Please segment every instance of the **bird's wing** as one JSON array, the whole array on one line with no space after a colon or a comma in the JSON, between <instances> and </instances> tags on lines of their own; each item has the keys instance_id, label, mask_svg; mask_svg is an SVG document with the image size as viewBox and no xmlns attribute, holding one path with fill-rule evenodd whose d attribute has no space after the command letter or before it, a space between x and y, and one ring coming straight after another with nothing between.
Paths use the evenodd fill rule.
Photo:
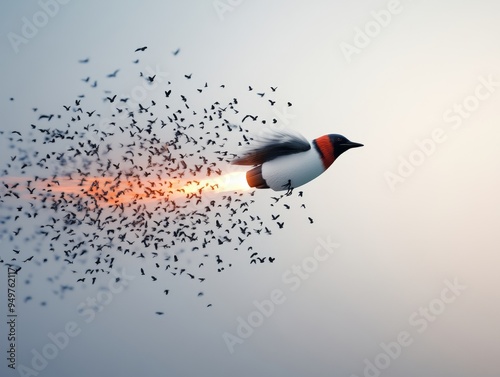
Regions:
<instances>
[{"instance_id":1,"label":"bird's wing","mask_svg":"<svg viewBox=\"0 0 500 377\"><path fill-rule=\"evenodd\" d=\"M288 129L282 130L273 130L267 129L266 133L254 139L255 145L247 150L240 156L231 161L231 164L238 165L258 165L281 156L303 152L309 150L311 147L310 143L300 134L294 131Z\"/></svg>"}]
</instances>

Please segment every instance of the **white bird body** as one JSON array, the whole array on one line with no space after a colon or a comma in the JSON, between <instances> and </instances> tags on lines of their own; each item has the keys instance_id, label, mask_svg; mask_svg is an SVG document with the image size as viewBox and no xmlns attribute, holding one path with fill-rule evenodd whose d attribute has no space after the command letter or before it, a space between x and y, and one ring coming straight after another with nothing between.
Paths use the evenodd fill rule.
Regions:
<instances>
[{"instance_id":1,"label":"white bird body","mask_svg":"<svg viewBox=\"0 0 500 377\"><path fill-rule=\"evenodd\" d=\"M255 166L245 174L250 187L263 188L270 188L276 191L285 190L289 191L314 179L320 175L344 152L349 149L362 146L362 144L351 142L342 135L332 134L322 136L309 142L301 135L289 130L282 130L278 131L271 131L270 135L257 141L257 145L247 151L241 156L232 161L233 164Z\"/></svg>"},{"instance_id":2,"label":"white bird body","mask_svg":"<svg viewBox=\"0 0 500 377\"><path fill-rule=\"evenodd\" d=\"M285 190L291 187L298 187L314 179L324 172L325 170L322 160L315 148L312 148L307 151L278 157L262 164L262 176L269 188L275 191Z\"/></svg>"}]
</instances>

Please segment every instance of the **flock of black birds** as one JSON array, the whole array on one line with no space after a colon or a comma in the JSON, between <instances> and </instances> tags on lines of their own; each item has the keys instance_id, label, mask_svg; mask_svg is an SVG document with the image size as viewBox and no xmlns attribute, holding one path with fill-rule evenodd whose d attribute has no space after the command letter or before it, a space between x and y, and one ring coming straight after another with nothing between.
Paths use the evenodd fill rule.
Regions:
<instances>
[{"instance_id":1,"label":"flock of black birds","mask_svg":"<svg viewBox=\"0 0 500 377\"><path fill-rule=\"evenodd\" d=\"M33 107L33 122L26 131L2 130L0 134L10 149L10 158L0 164L0 239L3 246L0 263L20 270L28 264L36 266L57 265L57 271L49 270L47 280L53 284L52 292L61 297L79 285L97 284L126 258L137 258L137 275L164 284L163 274L204 283L208 267L220 273L232 266L232 252L245 255L249 264L273 263L279 250L259 250L257 240L285 227L285 218L294 214L288 211L304 211L303 191L280 194L272 191L235 188L225 191L223 186L238 174L230 163L263 127L278 125L279 121L271 112L268 117L243 112L237 98L227 95L227 86L195 81L191 73L183 75L177 81L139 72L145 88L156 85L147 98L140 102L111 90L99 90L112 80L118 80L121 70L117 69L105 76L89 75L82 79L86 91L61 106L59 111L46 112ZM276 101L249 85L244 91L261 98L266 107L275 106ZM225 102L213 100L214 91L232 98ZM91 67L92 59L85 57L78 63ZM136 49L133 55L145 54L145 46ZM166 296L173 286L160 286ZM313 223L313 219L305 214L305 224ZM141 59L134 56L131 64L138 65ZM178 49L172 52L174 59L180 53ZM24 301L34 300L33 296L25 296ZM269 87L271 95L278 88ZM196 295L204 296L201 287ZM94 104L97 98L102 106Z\"/></svg>"}]
</instances>

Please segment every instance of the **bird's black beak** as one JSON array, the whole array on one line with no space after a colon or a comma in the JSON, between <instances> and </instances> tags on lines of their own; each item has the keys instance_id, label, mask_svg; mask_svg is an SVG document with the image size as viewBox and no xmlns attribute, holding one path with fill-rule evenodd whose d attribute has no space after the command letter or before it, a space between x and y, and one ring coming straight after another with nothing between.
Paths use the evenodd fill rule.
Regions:
<instances>
[{"instance_id":1,"label":"bird's black beak","mask_svg":"<svg viewBox=\"0 0 500 377\"><path fill-rule=\"evenodd\" d=\"M345 150L352 148L355 148L364 146L363 144L349 141L347 142L341 144L339 144L345 148Z\"/></svg>"}]
</instances>

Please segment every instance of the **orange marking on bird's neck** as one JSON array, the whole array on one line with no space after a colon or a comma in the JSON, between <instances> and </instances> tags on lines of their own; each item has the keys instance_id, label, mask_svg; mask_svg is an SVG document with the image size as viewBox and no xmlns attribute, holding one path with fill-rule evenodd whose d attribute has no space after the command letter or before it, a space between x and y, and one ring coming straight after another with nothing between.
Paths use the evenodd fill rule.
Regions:
<instances>
[{"instance_id":1,"label":"orange marking on bird's neck","mask_svg":"<svg viewBox=\"0 0 500 377\"><path fill-rule=\"evenodd\" d=\"M335 159L333 146L328 135L324 135L316 139L315 140L316 145L320 151L322 160L325 170L333 163Z\"/></svg>"}]
</instances>

